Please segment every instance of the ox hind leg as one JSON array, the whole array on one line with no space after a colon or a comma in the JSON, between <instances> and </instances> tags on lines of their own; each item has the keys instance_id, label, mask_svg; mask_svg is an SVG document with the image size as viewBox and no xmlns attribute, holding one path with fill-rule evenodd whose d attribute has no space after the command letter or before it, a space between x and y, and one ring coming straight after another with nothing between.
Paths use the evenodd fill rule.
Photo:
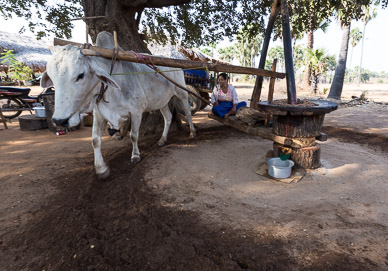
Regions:
<instances>
[{"instance_id":1,"label":"ox hind leg","mask_svg":"<svg viewBox=\"0 0 388 271\"><path fill-rule=\"evenodd\" d=\"M181 103L187 119L189 123L190 131L190 138L191 138L195 137L196 133L193 123L190 108L188 101L188 97L187 97L186 93L179 91L178 93L177 91L177 96Z\"/></svg>"},{"instance_id":2,"label":"ox hind leg","mask_svg":"<svg viewBox=\"0 0 388 271\"><path fill-rule=\"evenodd\" d=\"M136 163L140 161L140 153L138 147L138 142L139 130L142 118L142 117L141 113L140 115L131 114L131 127L130 136L132 143L132 152L131 161L132 163Z\"/></svg>"},{"instance_id":3,"label":"ox hind leg","mask_svg":"<svg viewBox=\"0 0 388 271\"><path fill-rule=\"evenodd\" d=\"M164 120L164 128L162 136L158 142L158 146L162 146L166 144L167 140L168 133L170 125L171 125L172 115L169 108L168 104L161 108L160 110L163 116Z\"/></svg>"},{"instance_id":4,"label":"ox hind leg","mask_svg":"<svg viewBox=\"0 0 388 271\"><path fill-rule=\"evenodd\" d=\"M108 177L110 173L109 167L105 164L101 151L101 138L104 132L106 127L107 121L103 119L101 115L94 110L93 124L92 131L92 144L94 151L94 161L95 169L98 179L104 179Z\"/></svg>"}]
</instances>

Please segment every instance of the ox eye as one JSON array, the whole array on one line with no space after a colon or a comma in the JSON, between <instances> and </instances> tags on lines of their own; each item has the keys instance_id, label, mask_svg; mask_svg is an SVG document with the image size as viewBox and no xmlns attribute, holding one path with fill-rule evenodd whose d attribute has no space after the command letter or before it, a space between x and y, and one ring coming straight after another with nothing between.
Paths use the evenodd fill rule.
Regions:
<instances>
[{"instance_id":1,"label":"ox eye","mask_svg":"<svg viewBox=\"0 0 388 271\"><path fill-rule=\"evenodd\" d=\"M80 80L84 78L84 73L80 73L82 74L79 74L76 80L76 81Z\"/></svg>"}]
</instances>

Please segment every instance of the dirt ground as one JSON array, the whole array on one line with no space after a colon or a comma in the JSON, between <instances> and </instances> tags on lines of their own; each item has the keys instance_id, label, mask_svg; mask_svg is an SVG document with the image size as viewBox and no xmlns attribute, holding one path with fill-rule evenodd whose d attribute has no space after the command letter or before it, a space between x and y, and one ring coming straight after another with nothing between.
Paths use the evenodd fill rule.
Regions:
<instances>
[{"instance_id":1,"label":"dirt ground","mask_svg":"<svg viewBox=\"0 0 388 271\"><path fill-rule=\"evenodd\" d=\"M388 270L388 167L388 86L363 86L371 88L367 97L378 102L353 106L341 105L338 110L326 115L323 130L329 134L329 139L321 144L322 167L316 170L309 170L304 178L296 184L284 184L256 174L258 165L264 162L267 151L273 149L271 141L248 135L207 118L207 112L199 112L194 118L198 136L194 139L188 139L188 132L180 131L170 133L167 146L156 147L157 138L142 139L140 145L142 161L135 165L130 163L131 146L129 138L116 142L106 135L103 139L103 153L111 168L111 175L108 181L97 181L94 173L90 126L59 137L47 130L33 131L20 131L17 121L10 123L10 130L0 130L0 270L277 270ZM248 100L252 89L251 85L236 84L241 100ZM344 90L344 100L362 92L353 87ZM274 97L284 97L284 92L280 89Z\"/></svg>"}]
</instances>

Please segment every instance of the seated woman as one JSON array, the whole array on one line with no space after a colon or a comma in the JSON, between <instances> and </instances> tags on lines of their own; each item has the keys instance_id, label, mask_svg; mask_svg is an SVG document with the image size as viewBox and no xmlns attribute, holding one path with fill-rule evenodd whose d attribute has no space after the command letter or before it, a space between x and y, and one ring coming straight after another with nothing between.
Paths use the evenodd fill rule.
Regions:
<instances>
[{"instance_id":1,"label":"seated woman","mask_svg":"<svg viewBox=\"0 0 388 271\"><path fill-rule=\"evenodd\" d=\"M228 77L226 73L220 73L217 79L219 84L215 87L211 96L211 103L213 104L212 113L221 117L222 117L236 114L237 110L241 107L247 106L246 102L238 102L237 94L235 89L232 85L228 84Z\"/></svg>"}]
</instances>

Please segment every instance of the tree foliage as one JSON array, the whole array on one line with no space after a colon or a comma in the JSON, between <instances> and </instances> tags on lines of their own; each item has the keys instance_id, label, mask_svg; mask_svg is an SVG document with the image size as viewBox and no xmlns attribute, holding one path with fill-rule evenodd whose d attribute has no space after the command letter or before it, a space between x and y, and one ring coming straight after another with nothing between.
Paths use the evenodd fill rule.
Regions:
<instances>
[{"instance_id":1,"label":"tree foliage","mask_svg":"<svg viewBox=\"0 0 388 271\"><path fill-rule=\"evenodd\" d=\"M220 59L223 60L228 61L226 62L232 63L232 60L237 56L237 52L235 48L235 46L229 46L225 48L220 48L218 51L219 56L220 54Z\"/></svg>"},{"instance_id":2,"label":"tree foliage","mask_svg":"<svg viewBox=\"0 0 388 271\"><path fill-rule=\"evenodd\" d=\"M306 65L310 67L311 68L312 90L315 94L317 93L318 85L318 78L327 71L331 68L333 61L335 64L335 56L329 55L328 56L326 52L324 49L320 48L316 49L312 49L307 47L305 53L306 51ZM328 65L331 64L331 66Z\"/></svg>"},{"instance_id":3,"label":"tree foliage","mask_svg":"<svg viewBox=\"0 0 388 271\"><path fill-rule=\"evenodd\" d=\"M247 66L250 67L254 66L254 58L258 55L259 51L259 49L263 40L262 34L258 34L254 36L252 36L252 32L250 32L250 29L254 27L252 26L248 26L248 27L241 29L240 30L236 37L237 41L236 46L236 50L240 58L240 62L243 66Z\"/></svg>"},{"instance_id":4,"label":"tree foliage","mask_svg":"<svg viewBox=\"0 0 388 271\"><path fill-rule=\"evenodd\" d=\"M284 55L284 51L282 46L278 45L279 46L275 46L269 49L266 60L265 69L270 70L271 70L272 64L275 58L276 60L277 58L277 66L281 68L279 69L283 69L284 67L284 62L285 60Z\"/></svg>"},{"instance_id":5,"label":"tree foliage","mask_svg":"<svg viewBox=\"0 0 388 271\"><path fill-rule=\"evenodd\" d=\"M19 32L23 33L27 27L39 38L44 37L51 33L59 37L71 38L71 30L73 26L70 19L80 17L82 16L82 8L80 0L74 0L56 1L56 2L45 0L0 0L0 12L4 19L11 18L15 16L24 18L28 23L22 26Z\"/></svg>"},{"instance_id":6,"label":"tree foliage","mask_svg":"<svg viewBox=\"0 0 388 271\"><path fill-rule=\"evenodd\" d=\"M17 81L19 86L21 81L30 79L33 73L32 69L16 59L15 55L13 54L13 50L4 50L0 55L0 64L7 64L8 66L8 73L7 73L10 78Z\"/></svg>"},{"instance_id":7,"label":"tree foliage","mask_svg":"<svg viewBox=\"0 0 388 271\"><path fill-rule=\"evenodd\" d=\"M42 0L0 0L0 12L4 18L23 17L29 22L22 30L27 27L39 37L45 36L52 33L59 37L70 38L72 25L71 18L82 17L88 10L87 16L106 15L107 19L100 22L108 28L118 20L117 16L125 16L125 20L129 23L132 19L136 23L135 27L147 34L148 38L157 40L162 43L168 40L175 42L179 40L185 45L195 47L220 40L225 36L230 37L238 33L239 28L250 26L247 30L250 36L255 36L260 33L264 33L266 18L270 12L273 0L254 0L250 1L240 0L211 0L207 1L199 0L146 0L140 1L122 0L102 1L80 0L68 0L54 1ZM318 22L330 18L333 14L334 10L341 11L341 21L346 23L353 19L360 19L363 15L362 5L369 5L376 0L322 0L318 1L306 0L289 0L292 30L295 35L305 32L312 20ZM380 0L383 7L387 6L388 0ZM91 25L92 30L96 27L93 22L88 21ZM313 9L314 17L310 16ZM276 25L280 25L279 19Z\"/></svg>"},{"instance_id":8,"label":"tree foliage","mask_svg":"<svg viewBox=\"0 0 388 271\"><path fill-rule=\"evenodd\" d=\"M354 47L359 43L362 38L362 36L363 36L361 31L360 31L358 27L354 28L353 28L350 33L350 42L352 46L353 47Z\"/></svg>"}]
</instances>

